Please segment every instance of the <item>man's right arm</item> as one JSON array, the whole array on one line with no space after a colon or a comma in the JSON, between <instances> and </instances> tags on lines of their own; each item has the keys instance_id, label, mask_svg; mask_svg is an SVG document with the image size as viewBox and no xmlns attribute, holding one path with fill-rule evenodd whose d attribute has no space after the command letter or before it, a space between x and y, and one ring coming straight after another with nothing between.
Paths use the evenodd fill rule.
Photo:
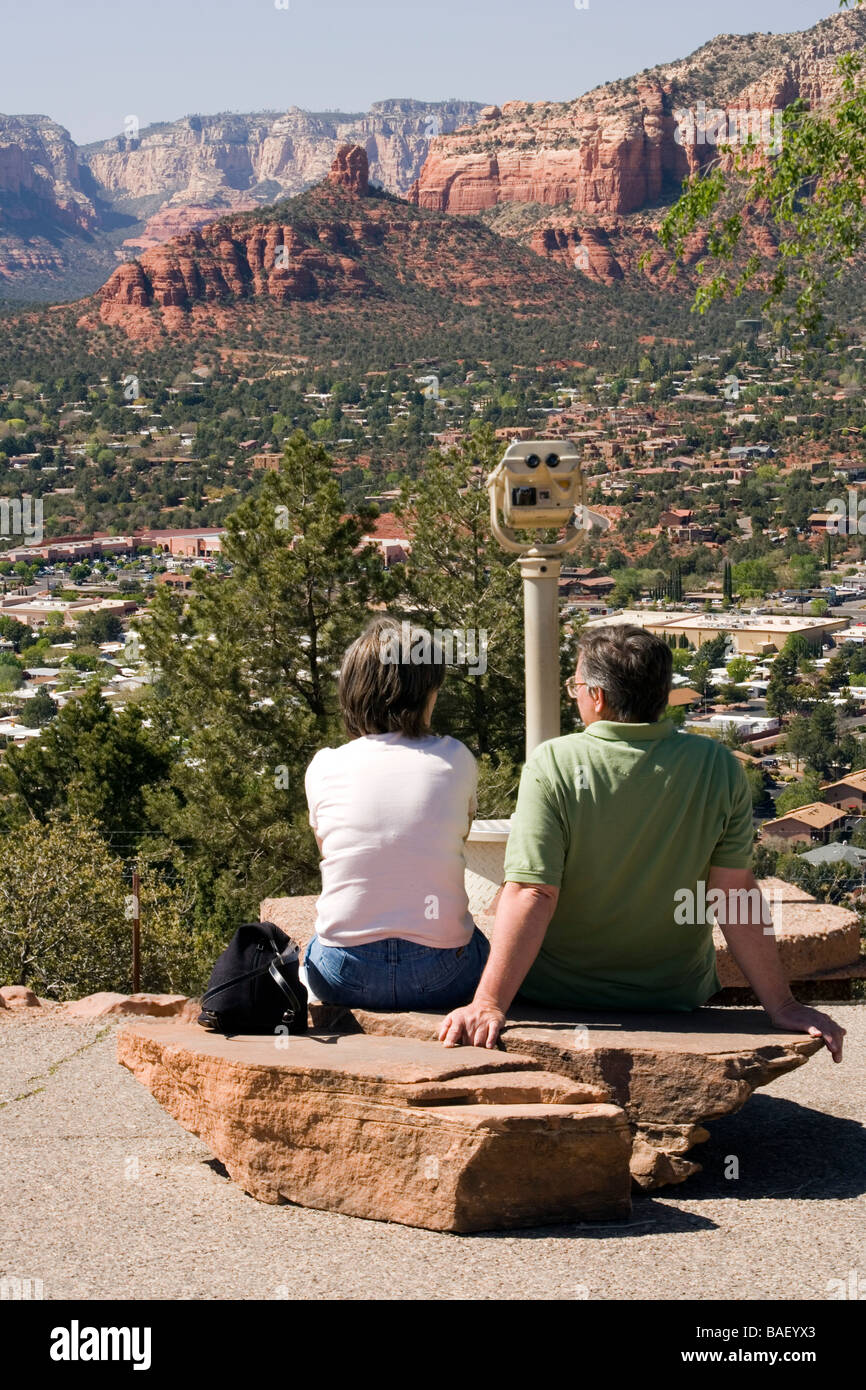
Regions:
<instances>
[{"instance_id":1,"label":"man's right arm","mask_svg":"<svg viewBox=\"0 0 866 1390\"><path fill-rule=\"evenodd\" d=\"M491 953L471 1004L452 1012L444 1021L438 1037L448 1046L469 1045L494 1047L504 1024L506 1012L540 950L557 903L570 830L564 812L551 787L544 745L529 758L522 771L516 810L512 818L505 862L504 882L495 919Z\"/></svg>"},{"instance_id":2,"label":"man's right arm","mask_svg":"<svg viewBox=\"0 0 866 1390\"><path fill-rule=\"evenodd\" d=\"M439 1039L447 1046L471 1045L491 1048L495 1046L505 1020L506 1013L539 951L558 900L559 890L554 886L506 882L502 889L495 919L492 950L472 1003L449 1014L440 1028Z\"/></svg>"},{"instance_id":3,"label":"man's right arm","mask_svg":"<svg viewBox=\"0 0 866 1390\"><path fill-rule=\"evenodd\" d=\"M725 909L719 924L734 958L774 1024L783 1029L822 1037L836 1063L841 1061L845 1030L827 1015L797 1003L792 995L780 961L772 927L767 930L764 924L766 908L750 866L754 838L751 793L742 768L737 768L731 810L724 832L713 853L709 875L709 890L724 893Z\"/></svg>"},{"instance_id":4,"label":"man's right arm","mask_svg":"<svg viewBox=\"0 0 866 1390\"><path fill-rule=\"evenodd\" d=\"M726 905L716 918L733 956L775 1026L785 1030L822 1038L835 1062L841 1062L845 1029L824 1013L799 1003L794 998L780 961L770 913L751 870L710 868L708 890L724 893Z\"/></svg>"}]
</instances>

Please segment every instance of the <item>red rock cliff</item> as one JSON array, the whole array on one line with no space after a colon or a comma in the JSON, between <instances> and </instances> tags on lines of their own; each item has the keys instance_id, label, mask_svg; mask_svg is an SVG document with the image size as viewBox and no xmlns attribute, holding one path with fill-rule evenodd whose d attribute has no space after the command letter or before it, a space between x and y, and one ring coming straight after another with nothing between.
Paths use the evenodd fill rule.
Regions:
<instances>
[{"instance_id":1,"label":"red rock cliff","mask_svg":"<svg viewBox=\"0 0 866 1390\"><path fill-rule=\"evenodd\" d=\"M578 267L592 278L610 281L633 263L632 252L645 250L664 206L675 199L686 176L718 156L714 142L691 138L682 113L718 109L732 123L741 111L770 118L799 96L818 106L838 92L837 56L866 46L866 13L838 14L802 34L722 36L684 60L599 88L570 103L511 101L484 109L476 126L436 138L409 199L420 207L459 214L481 214L498 232L514 236L542 253L569 262L578 251ZM526 208L519 217L507 212L515 204Z\"/></svg>"}]
</instances>

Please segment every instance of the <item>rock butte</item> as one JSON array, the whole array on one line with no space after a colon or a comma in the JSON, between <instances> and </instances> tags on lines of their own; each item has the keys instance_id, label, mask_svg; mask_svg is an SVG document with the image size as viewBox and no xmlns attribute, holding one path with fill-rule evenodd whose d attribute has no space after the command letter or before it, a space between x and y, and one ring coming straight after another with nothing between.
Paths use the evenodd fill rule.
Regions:
<instances>
[{"instance_id":1,"label":"rock butte","mask_svg":"<svg viewBox=\"0 0 866 1390\"><path fill-rule=\"evenodd\" d=\"M464 1232L588 1219L613 1221L629 1214L631 1133L623 1110L603 1100L607 1089L548 1073L520 1053L507 1057L472 1048L449 1052L437 1044L392 1036L326 1035L290 1038L222 1038L199 1029L155 1022L125 1028L118 1038L118 1059L184 1127L198 1135L248 1193L264 1202L289 1201L310 1207L437 1230Z\"/></svg>"},{"instance_id":2,"label":"rock butte","mask_svg":"<svg viewBox=\"0 0 866 1390\"><path fill-rule=\"evenodd\" d=\"M577 312L586 293L583 281L521 247L509 245L503 257L501 240L481 224L418 211L407 203L383 197L370 186L368 157L361 146L341 147L327 179L306 194L303 202L264 213L246 213L225 217L149 250L116 269L97 294L81 302L79 326L87 331L102 322L122 329L131 338L153 339L165 334L219 335L243 317L262 327L264 310L278 304L288 311L279 330L283 348L310 315L339 313L361 301L375 302L377 315L393 314L405 323L410 297L412 325L423 322L425 312L412 297L419 290L448 298L448 307L490 305L532 315L560 312L571 302Z\"/></svg>"}]
</instances>

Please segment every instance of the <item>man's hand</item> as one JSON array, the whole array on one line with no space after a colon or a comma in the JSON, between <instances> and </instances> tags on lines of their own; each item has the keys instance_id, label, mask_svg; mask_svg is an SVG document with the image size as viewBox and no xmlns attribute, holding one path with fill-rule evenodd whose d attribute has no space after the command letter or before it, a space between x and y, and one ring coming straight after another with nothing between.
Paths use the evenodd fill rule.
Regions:
<instances>
[{"instance_id":1,"label":"man's hand","mask_svg":"<svg viewBox=\"0 0 866 1390\"><path fill-rule=\"evenodd\" d=\"M506 1018L506 1013L540 948L557 902L559 889L551 885L529 885L508 881L502 887L494 927L492 948L472 1003L451 1012L440 1027L439 1040L449 1047L465 1044L490 1048L495 1047Z\"/></svg>"},{"instance_id":2,"label":"man's hand","mask_svg":"<svg viewBox=\"0 0 866 1390\"><path fill-rule=\"evenodd\" d=\"M846 1031L829 1016L815 1009L797 1003L791 1002L771 1012L770 1016L774 1025L786 1031L806 1033L814 1037L821 1037L831 1053L834 1062L838 1063L842 1061L843 1041Z\"/></svg>"},{"instance_id":3,"label":"man's hand","mask_svg":"<svg viewBox=\"0 0 866 1390\"><path fill-rule=\"evenodd\" d=\"M452 1011L444 1020L439 1033L439 1040L449 1047L459 1046L464 1044L480 1047L494 1048L505 1022L505 1013L499 1008L489 1004L474 1001L468 1005Z\"/></svg>"}]
</instances>

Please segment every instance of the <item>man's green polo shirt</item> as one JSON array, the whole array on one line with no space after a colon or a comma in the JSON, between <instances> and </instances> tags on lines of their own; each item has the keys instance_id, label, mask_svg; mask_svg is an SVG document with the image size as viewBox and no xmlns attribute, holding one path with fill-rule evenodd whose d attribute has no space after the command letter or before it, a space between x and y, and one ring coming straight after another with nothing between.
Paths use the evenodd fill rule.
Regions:
<instances>
[{"instance_id":1,"label":"man's green polo shirt","mask_svg":"<svg viewBox=\"0 0 866 1390\"><path fill-rule=\"evenodd\" d=\"M560 896L542 947L520 993L546 1006L688 1010L702 1005L718 988L711 923L693 920L704 915L698 883L706 880L710 866L749 869L753 842L752 801L744 770L726 747L707 737L677 733L670 721L634 725L600 720L579 732L541 744L525 764L505 857L505 881L559 886ZM683 888L695 894L695 912L683 911Z\"/></svg>"}]
</instances>

